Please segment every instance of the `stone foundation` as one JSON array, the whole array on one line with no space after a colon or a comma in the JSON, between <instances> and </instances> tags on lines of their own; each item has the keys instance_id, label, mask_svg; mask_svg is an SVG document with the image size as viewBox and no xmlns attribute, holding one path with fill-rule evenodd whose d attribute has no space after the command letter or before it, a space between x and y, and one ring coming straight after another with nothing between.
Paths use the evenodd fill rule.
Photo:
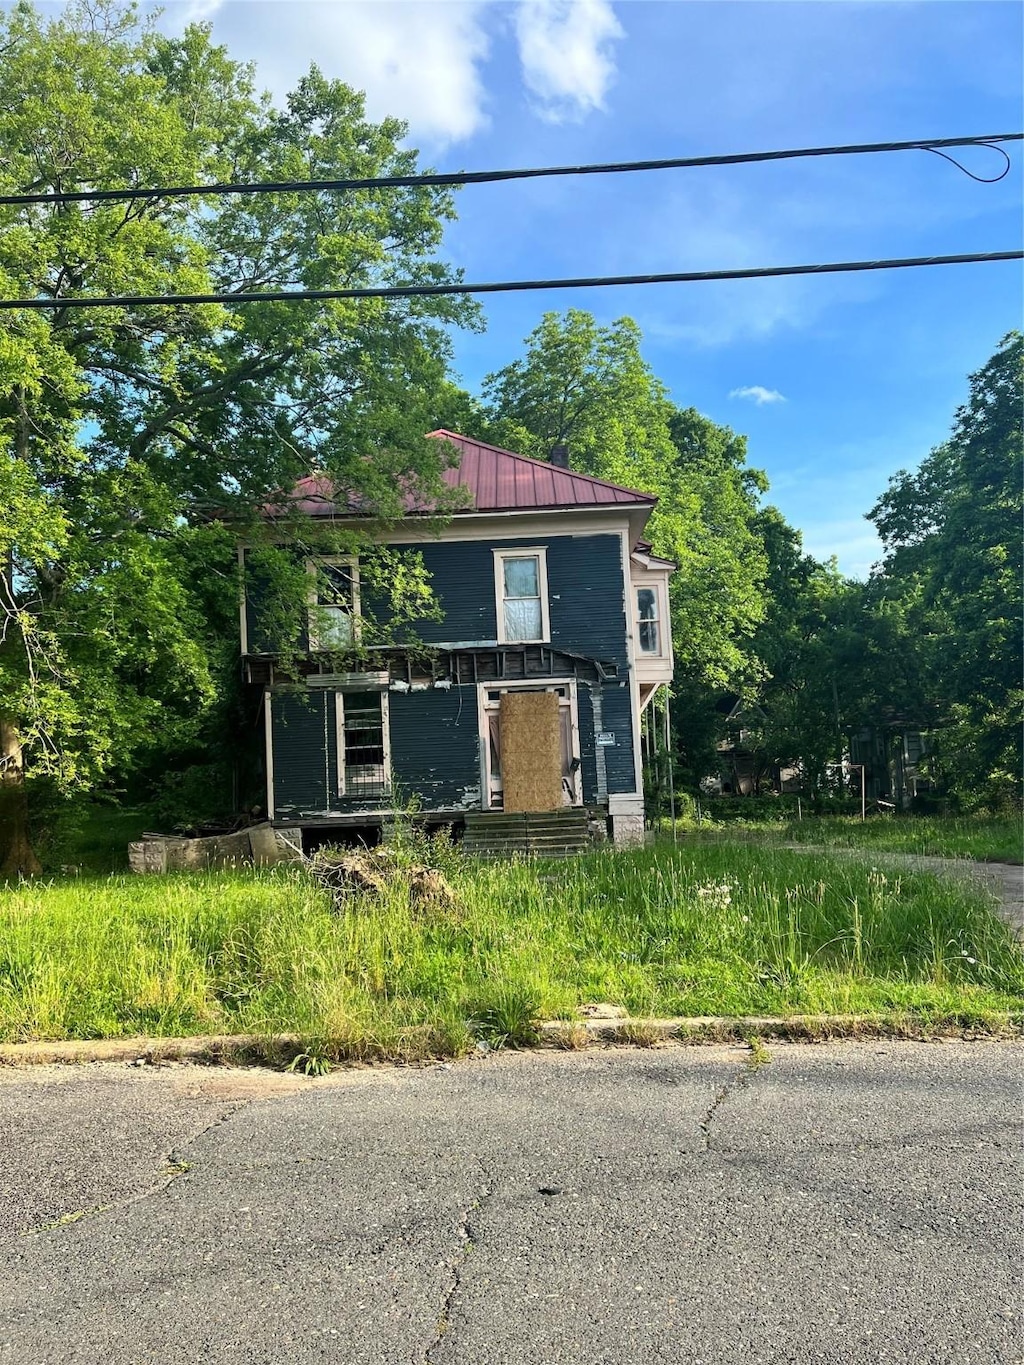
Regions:
<instances>
[{"instance_id":1,"label":"stone foundation","mask_svg":"<svg viewBox=\"0 0 1024 1365\"><path fill-rule=\"evenodd\" d=\"M643 800L642 795L627 794L609 796L609 820L613 844L623 846L643 844L645 836Z\"/></svg>"}]
</instances>

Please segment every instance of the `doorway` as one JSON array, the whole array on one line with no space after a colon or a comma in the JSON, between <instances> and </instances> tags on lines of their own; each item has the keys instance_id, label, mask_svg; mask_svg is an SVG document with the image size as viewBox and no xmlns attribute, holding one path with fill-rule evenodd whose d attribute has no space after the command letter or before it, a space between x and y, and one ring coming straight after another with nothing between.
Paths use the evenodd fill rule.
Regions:
<instances>
[{"instance_id":1,"label":"doorway","mask_svg":"<svg viewBox=\"0 0 1024 1365\"><path fill-rule=\"evenodd\" d=\"M501 699L505 694L529 692L552 693L558 698L557 735L561 781L561 803L563 807L583 805L583 790L576 691L575 680L538 684L484 684L479 686L483 808L498 811L505 809L505 785L502 766L502 734ZM513 735L505 735L506 744L517 742Z\"/></svg>"}]
</instances>

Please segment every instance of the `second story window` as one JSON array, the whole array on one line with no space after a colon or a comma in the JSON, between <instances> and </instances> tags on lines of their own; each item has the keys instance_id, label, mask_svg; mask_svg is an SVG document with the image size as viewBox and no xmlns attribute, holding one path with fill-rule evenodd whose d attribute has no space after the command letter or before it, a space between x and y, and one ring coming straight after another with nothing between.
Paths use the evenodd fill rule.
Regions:
<instances>
[{"instance_id":1,"label":"second story window","mask_svg":"<svg viewBox=\"0 0 1024 1365\"><path fill-rule=\"evenodd\" d=\"M309 602L309 644L311 650L343 649L355 642L358 634L359 594L358 560L351 556L326 558L308 561L307 569L312 578Z\"/></svg>"},{"instance_id":2,"label":"second story window","mask_svg":"<svg viewBox=\"0 0 1024 1365\"><path fill-rule=\"evenodd\" d=\"M497 622L499 643L527 643L547 641L550 637L545 554L544 549L494 551L495 563Z\"/></svg>"},{"instance_id":3,"label":"second story window","mask_svg":"<svg viewBox=\"0 0 1024 1365\"><path fill-rule=\"evenodd\" d=\"M654 655L661 654L661 644L659 598L657 589L653 587L640 587L636 590L639 651L643 654Z\"/></svg>"}]
</instances>

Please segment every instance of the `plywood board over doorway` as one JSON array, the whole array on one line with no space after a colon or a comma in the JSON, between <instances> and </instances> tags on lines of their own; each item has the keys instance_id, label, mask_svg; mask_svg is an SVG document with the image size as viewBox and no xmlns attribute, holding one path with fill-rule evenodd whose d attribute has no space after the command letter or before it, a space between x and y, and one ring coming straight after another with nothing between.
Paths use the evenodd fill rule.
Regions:
<instances>
[{"instance_id":1,"label":"plywood board over doorway","mask_svg":"<svg viewBox=\"0 0 1024 1365\"><path fill-rule=\"evenodd\" d=\"M536 812L560 809L562 802L562 772L559 697L553 692L506 692L501 696L500 717L501 766L505 812Z\"/></svg>"}]
</instances>

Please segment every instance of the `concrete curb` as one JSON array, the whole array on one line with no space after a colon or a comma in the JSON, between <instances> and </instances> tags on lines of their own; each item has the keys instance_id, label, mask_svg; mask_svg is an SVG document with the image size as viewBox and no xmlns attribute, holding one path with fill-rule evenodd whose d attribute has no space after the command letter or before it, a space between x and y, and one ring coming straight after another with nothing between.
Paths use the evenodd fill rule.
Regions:
<instances>
[{"instance_id":1,"label":"concrete curb","mask_svg":"<svg viewBox=\"0 0 1024 1365\"><path fill-rule=\"evenodd\" d=\"M538 1046L575 1050L599 1043L650 1047L669 1042L697 1045L749 1041L753 1038L813 1042L847 1039L887 1038L923 1041L945 1039L1015 1039L1024 1037L1024 1014L1006 1013L982 1017L946 1016L930 1019L903 1014L871 1015L805 1015L781 1017L609 1018L543 1021L538 1028ZM303 1047L303 1038L294 1034L268 1035L215 1035L180 1038L135 1037L110 1039L37 1041L18 1044L0 1044L0 1068L45 1065L78 1065L96 1062L152 1064L180 1062L214 1065L286 1066Z\"/></svg>"},{"instance_id":2,"label":"concrete curb","mask_svg":"<svg viewBox=\"0 0 1024 1365\"><path fill-rule=\"evenodd\" d=\"M175 1038L159 1038L140 1036L110 1039L38 1041L0 1045L0 1066L19 1066L57 1064L83 1064L93 1062L140 1062L157 1064L162 1062L185 1061L212 1064L266 1064L270 1059L288 1061L301 1047L301 1039L296 1035L216 1035Z\"/></svg>"},{"instance_id":3,"label":"concrete curb","mask_svg":"<svg viewBox=\"0 0 1024 1365\"><path fill-rule=\"evenodd\" d=\"M569 1047L586 1046L588 1042L605 1042L649 1046L668 1041L697 1044L706 1043L744 1042L754 1038L812 1042L877 1037L927 1040L945 1038L1024 1038L1024 1014L1002 1013L986 1017L948 1016L932 1018L892 1013L881 1015L802 1015L783 1017L729 1017L588 1019L575 1021L552 1021L540 1024L541 1045Z\"/></svg>"}]
</instances>

